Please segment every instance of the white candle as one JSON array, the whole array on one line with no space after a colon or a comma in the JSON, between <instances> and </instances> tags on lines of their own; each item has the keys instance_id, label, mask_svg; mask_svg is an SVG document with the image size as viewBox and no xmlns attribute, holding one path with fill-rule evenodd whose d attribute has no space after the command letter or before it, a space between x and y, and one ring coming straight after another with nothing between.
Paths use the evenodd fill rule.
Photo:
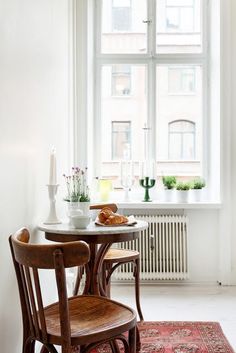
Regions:
<instances>
[{"instance_id":1,"label":"white candle","mask_svg":"<svg viewBox=\"0 0 236 353\"><path fill-rule=\"evenodd\" d=\"M56 152L54 148L53 148L50 155L50 163L49 180L49 185L55 185L57 184L56 167Z\"/></svg>"}]
</instances>

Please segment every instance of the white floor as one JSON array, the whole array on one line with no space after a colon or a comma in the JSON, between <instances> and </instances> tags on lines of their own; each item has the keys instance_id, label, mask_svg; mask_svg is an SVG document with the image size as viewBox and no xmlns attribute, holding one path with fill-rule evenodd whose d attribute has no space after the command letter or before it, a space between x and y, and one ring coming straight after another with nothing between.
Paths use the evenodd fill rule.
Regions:
<instances>
[{"instance_id":1,"label":"white floor","mask_svg":"<svg viewBox=\"0 0 236 353\"><path fill-rule=\"evenodd\" d=\"M236 352L236 286L208 286L204 285L200 286L195 285L191 286L175 285L143 285L141 288L141 305L145 321L216 321L220 323L224 333L232 347ZM135 307L134 294L134 289L133 285L128 285L112 284L112 298L125 303L130 306Z\"/></svg>"}]
</instances>

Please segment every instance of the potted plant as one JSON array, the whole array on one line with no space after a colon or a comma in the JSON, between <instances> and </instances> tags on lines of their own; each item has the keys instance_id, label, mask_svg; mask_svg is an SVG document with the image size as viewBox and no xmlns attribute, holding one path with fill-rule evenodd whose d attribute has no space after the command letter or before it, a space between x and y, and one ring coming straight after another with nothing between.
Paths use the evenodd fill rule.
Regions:
<instances>
[{"instance_id":1,"label":"potted plant","mask_svg":"<svg viewBox=\"0 0 236 353\"><path fill-rule=\"evenodd\" d=\"M177 197L177 201L180 203L184 203L188 202L189 192L191 186L189 182L178 182L176 185L177 194L176 192Z\"/></svg>"},{"instance_id":2,"label":"potted plant","mask_svg":"<svg viewBox=\"0 0 236 353\"><path fill-rule=\"evenodd\" d=\"M162 180L164 186L165 192L165 201L169 202L173 200L173 189L175 188L176 182L176 177L174 176L164 176L163 175Z\"/></svg>"},{"instance_id":3,"label":"potted plant","mask_svg":"<svg viewBox=\"0 0 236 353\"><path fill-rule=\"evenodd\" d=\"M191 197L193 201L195 201L199 202L202 198L202 190L205 186L206 184L204 179L202 178L196 178L198 179L194 179L191 184Z\"/></svg>"},{"instance_id":4,"label":"potted plant","mask_svg":"<svg viewBox=\"0 0 236 353\"><path fill-rule=\"evenodd\" d=\"M78 214L78 209L80 209L84 215L89 213L90 201L89 188L87 184L87 168L83 170L77 167L72 167L72 171L71 175L63 175L65 179L67 191L67 195L64 199L68 204L68 212L70 216L73 212Z\"/></svg>"}]
</instances>

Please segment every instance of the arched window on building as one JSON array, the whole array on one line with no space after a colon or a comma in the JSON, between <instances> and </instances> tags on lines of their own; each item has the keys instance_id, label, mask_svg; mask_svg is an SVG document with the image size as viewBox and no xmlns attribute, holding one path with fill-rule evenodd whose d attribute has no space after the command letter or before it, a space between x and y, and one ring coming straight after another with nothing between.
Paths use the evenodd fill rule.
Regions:
<instances>
[{"instance_id":1,"label":"arched window on building","mask_svg":"<svg viewBox=\"0 0 236 353\"><path fill-rule=\"evenodd\" d=\"M195 143L196 134L195 130L195 123L191 121L185 120L177 120L169 123L169 132L168 130L169 136L169 159L174 160L193 160L196 158Z\"/></svg>"}]
</instances>

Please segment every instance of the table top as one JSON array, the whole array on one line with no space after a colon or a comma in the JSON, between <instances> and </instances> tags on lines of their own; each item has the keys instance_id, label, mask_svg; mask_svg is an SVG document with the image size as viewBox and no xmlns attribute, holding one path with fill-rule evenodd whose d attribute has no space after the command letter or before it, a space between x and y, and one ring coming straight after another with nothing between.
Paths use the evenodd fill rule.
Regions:
<instances>
[{"instance_id":1,"label":"table top","mask_svg":"<svg viewBox=\"0 0 236 353\"><path fill-rule=\"evenodd\" d=\"M96 225L95 222L91 222L88 226L88 227L84 229L80 229L74 228L67 223L55 224L51 225L47 224L40 224L38 227L39 230L49 233L66 234L88 234L86 235L93 234L116 234L134 232L138 232L147 228L148 227L148 223L147 222L138 220L136 224L131 226L124 225L122 226L104 226Z\"/></svg>"},{"instance_id":2,"label":"table top","mask_svg":"<svg viewBox=\"0 0 236 353\"><path fill-rule=\"evenodd\" d=\"M130 240L137 238L140 231L144 230L148 228L148 223L144 221L138 220L136 224L131 226L124 225L122 226L100 226L95 224L95 222L90 223L87 228L83 229L76 229L71 226L67 223L55 224L51 225L45 224L39 224L38 229L46 233L46 239L54 241L66 241L83 240L90 243L97 243L118 242Z\"/></svg>"}]
</instances>

